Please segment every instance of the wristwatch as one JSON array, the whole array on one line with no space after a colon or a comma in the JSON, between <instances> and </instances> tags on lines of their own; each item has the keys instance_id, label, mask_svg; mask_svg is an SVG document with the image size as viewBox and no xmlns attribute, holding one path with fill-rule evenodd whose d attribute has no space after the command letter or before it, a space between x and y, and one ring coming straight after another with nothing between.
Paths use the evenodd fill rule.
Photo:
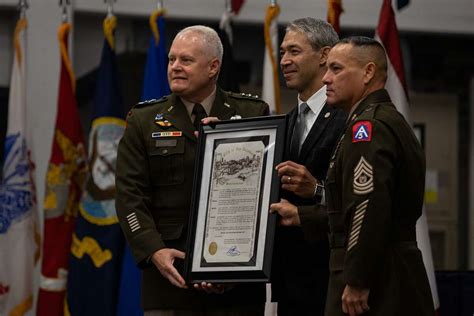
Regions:
<instances>
[{"instance_id":1,"label":"wristwatch","mask_svg":"<svg viewBox=\"0 0 474 316\"><path fill-rule=\"evenodd\" d=\"M321 182L321 183L317 180L316 179L316 183L313 194L313 198L322 198L324 194L324 182Z\"/></svg>"}]
</instances>

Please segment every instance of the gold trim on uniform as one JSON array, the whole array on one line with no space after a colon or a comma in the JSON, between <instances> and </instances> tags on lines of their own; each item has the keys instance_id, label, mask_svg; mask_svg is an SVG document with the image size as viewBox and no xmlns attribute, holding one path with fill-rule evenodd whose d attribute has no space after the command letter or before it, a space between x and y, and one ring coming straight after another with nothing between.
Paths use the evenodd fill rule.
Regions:
<instances>
[{"instance_id":1,"label":"gold trim on uniform","mask_svg":"<svg viewBox=\"0 0 474 316\"><path fill-rule=\"evenodd\" d=\"M349 251L357 244L362 225L362 224L365 214L369 200L367 199L361 203L356 207L356 211L354 215L353 220L351 232L349 238L348 246L347 251Z\"/></svg>"},{"instance_id":2,"label":"gold trim on uniform","mask_svg":"<svg viewBox=\"0 0 474 316\"><path fill-rule=\"evenodd\" d=\"M353 190L355 194L367 194L372 192L374 188L373 185L373 169L371 165L363 158L362 156L354 170L354 175Z\"/></svg>"}]
</instances>

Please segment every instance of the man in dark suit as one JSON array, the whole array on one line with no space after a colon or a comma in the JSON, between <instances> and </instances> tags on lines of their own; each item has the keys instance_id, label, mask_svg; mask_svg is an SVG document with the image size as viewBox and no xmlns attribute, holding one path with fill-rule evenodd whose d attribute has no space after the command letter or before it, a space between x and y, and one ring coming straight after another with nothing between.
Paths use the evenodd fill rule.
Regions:
<instances>
[{"instance_id":1,"label":"man in dark suit","mask_svg":"<svg viewBox=\"0 0 474 316\"><path fill-rule=\"evenodd\" d=\"M323 79L327 87L327 103L350 113L350 119L331 160L326 183L327 211L329 216L331 248L330 279L325 316L363 315L380 316L412 315L421 316L434 315L432 296L421 254L416 242L416 221L421 216L424 193L425 167L424 153L410 126L396 109L384 87L387 79L387 63L385 51L381 44L372 38L362 37L352 37L340 41L331 51L328 58L328 70Z\"/></svg>"},{"instance_id":2,"label":"man in dark suit","mask_svg":"<svg viewBox=\"0 0 474 316\"><path fill-rule=\"evenodd\" d=\"M118 149L116 180L117 191L116 208L120 223L138 265L142 268L142 304L146 315L263 315L265 296L265 285L238 285L230 289L205 283L201 289L189 288L181 275L185 250L192 190L197 139L195 133L202 118L210 116L225 120L234 116L247 117L268 115L268 105L255 97L225 92L216 86L223 53L222 45L215 31L205 26L193 26L183 30L175 37L169 53L168 78L172 94L159 100L143 102L134 107L127 117L127 127Z\"/></svg>"},{"instance_id":3,"label":"man in dark suit","mask_svg":"<svg viewBox=\"0 0 474 316\"><path fill-rule=\"evenodd\" d=\"M338 37L331 25L326 22L311 18L297 19L287 27L285 36L281 45L281 68L288 87L298 91L298 105L288 115L287 147L285 151L286 161L277 166L282 185L282 202L271 205L271 211L281 214L281 226L277 228L274 252L272 279L272 299L278 302L278 315L323 315L327 291L329 250L327 236L327 212L314 212L311 206L321 200L321 194L330 156L343 129L346 117L342 111L329 107L326 103L326 88L321 79L325 73L328 53L333 45L337 42Z\"/></svg>"}]
</instances>

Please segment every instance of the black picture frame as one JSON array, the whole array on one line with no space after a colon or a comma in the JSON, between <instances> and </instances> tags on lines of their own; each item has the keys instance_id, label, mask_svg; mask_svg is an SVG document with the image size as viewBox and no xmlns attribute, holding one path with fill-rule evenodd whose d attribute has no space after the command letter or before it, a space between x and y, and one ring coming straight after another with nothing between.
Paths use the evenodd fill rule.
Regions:
<instances>
[{"instance_id":1,"label":"black picture frame","mask_svg":"<svg viewBox=\"0 0 474 316\"><path fill-rule=\"evenodd\" d=\"M279 201L280 181L275 168L282 160L285 146L286 115L273 116L221 121L200 127L189 228L184 272L184 276L188 284L205 282L222 283L269 282L277 215L268 213L270 204Z\"/></svg>"}]
</instances>

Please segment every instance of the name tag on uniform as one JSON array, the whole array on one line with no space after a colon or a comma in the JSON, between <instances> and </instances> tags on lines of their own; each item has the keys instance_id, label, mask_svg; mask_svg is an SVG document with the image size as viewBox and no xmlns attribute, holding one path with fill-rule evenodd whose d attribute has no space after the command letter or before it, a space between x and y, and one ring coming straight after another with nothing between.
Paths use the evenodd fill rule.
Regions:
<instances>
[{"instance_id":1,"label":"name tag on uniform","mask_svg":"<svg viewBox=\"0 0 474 316\"><path fill-rule=\"evenodd\" d=\"M171 131L169 132L153 132L152 134L152 138L170 137L178 137L182 136L182 132L180 131Z\"/></svg>"},{"instance_id":2,"label":"name tag on uniform","mask_svg":"<svg viewBox=\"0 0 474 316\"><path fill-rule=\"evenodd\" d=\"M159 139L155 141L155 147L176 147L177 145L177 139Z\"/></svg>"}]
</instances>

